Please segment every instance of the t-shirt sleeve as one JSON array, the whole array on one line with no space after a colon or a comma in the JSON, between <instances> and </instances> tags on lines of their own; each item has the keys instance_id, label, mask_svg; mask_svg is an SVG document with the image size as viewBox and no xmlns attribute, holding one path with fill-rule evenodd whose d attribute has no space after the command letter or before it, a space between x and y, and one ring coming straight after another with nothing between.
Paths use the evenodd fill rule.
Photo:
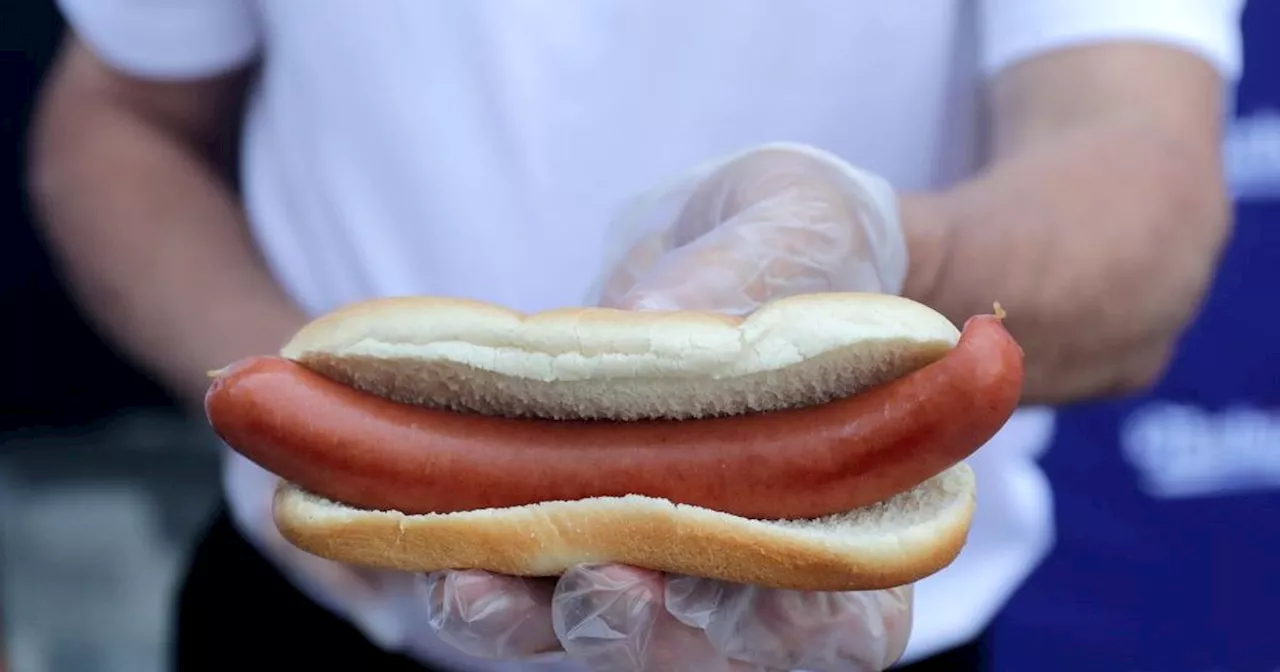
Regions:
<instances>
[{"instance_id":1,"label":"t-shirt sleeve","mask_svg":"<svg viewBox=\"0 0 1280 672\"><path fill-rule=\"evenodd\" d=\"M1140 40L1165 44L1188 50L1206 59L1230 79L1238 77L1242 67L1242 40L1240 22L1245 0L980 0L981 59L984 73L992 74L1018 61L1054 49L1112 40Z\"/></svg>"},{"instance_id":2,"label":"t-shirt sleeve","mask_svg":"<svg viewBox=\"0 0 1280 672\"><path fill-rule=\"evenodd\" d=\"M249 62L258 54L260 30L254 0L56 0L69 26L105 62L133 76L162 79L187 79L216 75Z\"/></svg>"}]
</instances>

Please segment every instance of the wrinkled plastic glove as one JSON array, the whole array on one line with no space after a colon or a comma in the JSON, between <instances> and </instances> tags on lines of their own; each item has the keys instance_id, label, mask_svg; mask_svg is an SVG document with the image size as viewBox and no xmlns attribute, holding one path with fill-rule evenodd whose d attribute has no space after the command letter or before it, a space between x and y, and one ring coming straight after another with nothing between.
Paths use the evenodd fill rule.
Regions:
<instances>
[{"instance_id":1,"label":"wrinkled plastic glove","mask_svg":"<svg viewBox=\"0 0 1280 672\"><path fill-rule=\"evenodd\" d=\"M432 628L446 641L475 656L514 659L560 650L589 670L639 672L771 670L857 671L886 669L904 653L911 625L912 587L884 591L809 593L758 588L613 565L577 567L557 580L514 578L476 571L435 573L422 580ZM893 192L882 179L854 168L828 154L800 145L769 145L703 166L671 185L650 192L633 203L615 223L616 262L593 293L599 304L643 310L700 309L742 315L770 300L801 293L832 291L901 292L908 259Z\"/></svg>"},{"instance_id":2,"label":"wrinkled plastic glove","mask_svg":"<svg viewBox=\"0 0 1280 672\"><path fill-rule=\"evenodd\" d=\"M614 223L614 264L591 298L594 304L645 310L698 309L737 315L749 314L765 302L796 294L836 291L900 294L907 272L907 246L898 215L896 195L885 180L818 149L802 145L776 144L756 148L699 168L670 185L652 191L629 204Z\"/></svg>"},{"instance_id":3,"label":"wrinkled plastic glove","mask_svg":"<svg viewBox=\"0 0 1280 672\"><path fill-rule=\"evenodd\" d=\"M592 672L715 672L807 670L852 672L885 670L903 654L911 626L912 587L868 592L806 592L768 589L663 573L616 565L578 566L558 579L523 579L475 571L441 572L425 576L422 585L433 627L443 640L476 657L533 660L540 654L556 651Z\"/></svg>"}]
</instances>

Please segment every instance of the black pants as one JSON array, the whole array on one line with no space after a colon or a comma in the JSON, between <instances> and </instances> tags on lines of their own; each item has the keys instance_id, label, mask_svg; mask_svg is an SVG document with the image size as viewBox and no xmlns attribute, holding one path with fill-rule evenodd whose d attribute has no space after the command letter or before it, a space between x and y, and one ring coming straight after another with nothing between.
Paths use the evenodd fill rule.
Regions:
<instances>
[{"instance_id":1,"label":"black pants","mask_svg":"<svg viewBox=\"0 0 1280 672\"><path fill-rule=\"evenodd\" d=\"M387 653L366 640L355 628L305 597L241 536L225 513L219 514L196 549L178 597L175 672L269 669L330 670L376 670L380 672L423 672L428 669L402 656ZM962 647L899 670L906 672L978 672L985 669L980 645Z\"/></svg>"}]
</instances>

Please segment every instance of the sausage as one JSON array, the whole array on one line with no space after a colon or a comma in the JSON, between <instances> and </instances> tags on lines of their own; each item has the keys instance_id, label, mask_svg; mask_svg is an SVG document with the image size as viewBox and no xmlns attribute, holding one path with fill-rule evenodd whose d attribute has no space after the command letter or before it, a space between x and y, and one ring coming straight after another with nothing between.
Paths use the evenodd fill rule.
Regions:
<instances>
[{"instance_id":1,"label":"sausage","mask_svg":"<svg viewBox=\"0 0 1280 672\"><path fill-rule=\"evenodd\" d=\"M569 421L493 417L396 403L344 385L280 357L254 357L232 365L216 378L206 396L206 411L213 428L232 448L269 471L309 491L358 508L399 511L407 514L444 513L604 496L645 495L756 519L796 519L820 517L877 502L909 489L965 459L991 438L1014 412L1021 396L1024 355L997 316L983 315L966 322L957 346L942 358L899 379L849 397L814 406L747 415L678 421Z\"/></svg>"}]
</instances>

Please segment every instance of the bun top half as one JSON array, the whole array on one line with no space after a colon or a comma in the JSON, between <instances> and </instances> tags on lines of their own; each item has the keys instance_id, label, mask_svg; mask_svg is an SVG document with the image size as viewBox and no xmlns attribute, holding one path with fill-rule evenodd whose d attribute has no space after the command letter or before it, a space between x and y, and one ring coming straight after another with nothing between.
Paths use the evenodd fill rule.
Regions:
<instances>
[{"instance_id":1,"label":"bun top half","mask_svg":"<svg viewBox=\"0 0 1280 672\"><path fill-rule=\"evenodd\" d=\"M637 312L600 308L578 308L523 314L490 303L454 298L422 297L387 298L354 304L318 318L299 331L281 350L282 356L356 388L400 402L494 415L564 419L687 419L773 410L823 403L893 380L943 357L959 340L959 330L945 317L923 304L887 294L830 293L796 296L772 302L745 318L698 311Z\"/></svg>"}]
</instances>

